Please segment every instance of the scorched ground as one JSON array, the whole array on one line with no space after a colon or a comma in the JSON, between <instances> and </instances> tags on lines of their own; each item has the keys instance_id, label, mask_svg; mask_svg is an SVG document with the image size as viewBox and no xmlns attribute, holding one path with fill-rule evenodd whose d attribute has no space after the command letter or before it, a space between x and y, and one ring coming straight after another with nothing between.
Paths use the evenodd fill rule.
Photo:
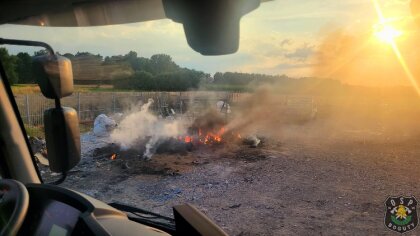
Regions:
<instances>
[{"instance_id":1,"label":"scorched ground","mask_svg":"<svg viewBox=\"0 0 420 236\"><path fill-rule=\"evenodd\" d=\"M155 154L150 161L144 161L134 155L118 156L113 160L100 141L93 141L87 133L83 137L83 159L81 164L69 174L64 186L93 196L107 202L122 202L167 215L171 214L171 206L187 202L196 205L232 235L275 235L294 234L305 235L326 234L337 235L392 234L383 226L384 202L387 196L410 193L420 197L419 174L420 160L419 138L371 139L346 135L347 138L338 138L332 134L321 137L326 134L292 136L276 139L266 139L257 149L240 143L220 146L208 146L183 153L173 154L166 153ZM311 127L297 128L296 133L307 132ZM98 150L101 150L103 155L99 155Z\"/></svg>"}]
</instances>

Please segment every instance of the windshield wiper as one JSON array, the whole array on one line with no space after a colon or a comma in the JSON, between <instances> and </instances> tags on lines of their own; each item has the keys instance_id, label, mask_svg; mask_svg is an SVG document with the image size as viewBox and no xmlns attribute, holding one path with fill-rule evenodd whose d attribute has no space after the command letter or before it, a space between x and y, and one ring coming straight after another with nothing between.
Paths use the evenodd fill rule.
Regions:
<instances>
[{"instance_id":1,"label":"windshield wiper","mask_svg":"<svg viewBox=\"0 0 420 236\"><path fill-rule=\"evenodd\" d=\"M148 211L132 206L122 203L116 202L108 203L108 205L117 209L124 212L129 213L128 218L133 221L152 227L159 229L166 232L170 234L176 234L175 220L172 218Z\"/></svg>"}]
</instances>

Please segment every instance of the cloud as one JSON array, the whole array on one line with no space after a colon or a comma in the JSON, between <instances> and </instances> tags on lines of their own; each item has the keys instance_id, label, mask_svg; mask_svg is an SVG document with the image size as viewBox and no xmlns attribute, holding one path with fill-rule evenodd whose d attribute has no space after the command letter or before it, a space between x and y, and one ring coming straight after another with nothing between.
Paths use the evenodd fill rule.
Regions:
<instances>
[{"instance_id":1,"label":"cloud","mask_svg":"<svg viewBox=\"0 0 420 236\"><path fill-rule=\"evenodd\" d=\"M229 70L245 72L253 72L273 74L287 74L293 76L303 76L310 71L311 63L311 58L314 52L314 48L315 46L299 37L286 37L281 34L273 34L268 37L249 36L248 39L241 41L241 55L248 55L248 61L240 65L231 67Z\"/></svg>"},{"instance_id":2,"label":"cloud","mask_svg":"<svg viewBox=\"0 0 420 236\"><path fill-rule=\"evenodd\" d=\"M282 47L286 45L288 45L292 43L290 39L284 39L284 40L280 42L280 46L282 46Z\"/></svg>"},{"instance_id":3,"label":"cloud","mask_svg":"<svg viewBox=\"0 0 420 236\"><path fill-rule=\"evenodd\" d=\"M236 71L277 74L289 74L297 76L306 76L310 74L309 69L314 63L313 58L314 52L320 44L324 35L324 29L339 28L357 32L361 27L371 28L372 22L377 19L371 1L361 0L345 0L341 1L331 0L316 1L296 0L281 0L263 3L259 9L243 17L241 23L241 36L239 52L233 55L206 57L194 51L187 45L182 25L167 19L133 24L96 27L72 28L52 28L6 25L0 26L0 37L38 40L50 43L57 51L75 53L79 51L87 51L105 56L123 54L133 50L141 56L149 57L157 53L169 53L177 63L184 67L189 67L211 73L219 71ZM407 0L391 0L385 5L386 1L380 0L386 11L396 12L393 16L407 12ZM22 50L32 52L38 49L27 49L12 47L12 52L16 53Z\"/></svg>"},{"instance_id":4,"label":"cloud","mask_svg":"<svg viewBox=\"0 0 420 236\"><path fill-rule=\"evenodd\" d=\"M314 46L310 46L310 45L306 43L300 47L297 48L291 53L286 54L285 57L290 59L294 59L298 61L304 61L311 57L314 53Z\"/></svg>"}]
</instances>

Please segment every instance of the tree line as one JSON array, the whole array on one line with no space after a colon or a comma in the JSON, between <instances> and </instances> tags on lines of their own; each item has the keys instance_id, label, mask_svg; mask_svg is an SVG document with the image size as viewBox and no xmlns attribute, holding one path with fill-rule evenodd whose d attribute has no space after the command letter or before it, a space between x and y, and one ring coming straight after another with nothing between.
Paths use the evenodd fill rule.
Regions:
<instances>
[{"instance_id":1,"label":"tree line","mask_svg":"<svg viewBox=\"0 0 420 236\"><path fill-rule=\"evenodd\" d=\"M280 83L289 88L294 86L298 86L302 82L288 77L284 75L270 75L250 73L224 72L217 72L212 76L205 72L187 68L183 68L174 62L171 56L164 54L157 54L153 55L149 58L139 56L135 51L131 51L124 55L107 56L105 57L99 54L93 54L89 52L78 52L75 54L67 53L61 54L72 61L75 83L100 84L106 83L111 84L117 89L123 89L149 91L182 91L199 88L202 85L204 89L219 90L225 90L229 87L232 90L249 90L261 84L270 83ZM45 50L36 51L33 55L23 52L13 55L8 52L6 48L0 48L0 58L6 71L8 77L11 84L31 84L36 83L36 79L32 75L32 58L46 53Z\"/></svg>"},{"instance_id":2,"label":"tree line","mask_svg":"<svg viewBox=\"0 0 420 236\"><path fill-rule=\"evenodd\" d=\"M149 58L142 57L138 57L136 52L132 51L123 56L117 56L107 57L103 60L105 65L113 65L123 62L128 64L134 72L129 75L116 76L112 81L114 88L121 89L133 89L151 91L183 91L191 89L197 89L203 79L211 76L201 71L181 67L175 63L169 55L163 54L158 54L154 55Z\"/></svg>"},{"instance_id":3,"label":"tree line","mask_svg":"<svg viewBox=\"0 0 420 236\"><path fill-rule=\"evenodd\" d=\"M34 79L32 75L32 57L27 53L21 52L16 55L10 55L6 48L0 48L0 59L2 63L9 81L11 84L20 83L35 83Z\"/></svg>"},{"instance_id":4,"label":"tree line","mask_svg":"<svg viewBox=\"0 0 420 236\"><path fill-rule=\"evenodd\" d=\"M124 55L110 56L104 57L99 54L94 54L87 52L78 52L75 54L67 53L61 54L72 61L75 83L83 83L83 80L93 83L109 83L114 85L114 88L120 89L141 90L150 90L181 91L192 89L196 89L203 78L210 77L210 75L200 71L181 67L175 63L169 55L163 54L158 54L154 55L149 58L143 57L139 57L136 52L132 51ZM11 55L6 48L0 48L0 58L5 68L10 84L31 84L36 83L36 79L32 75L32 57L47 53L43 50L38 51L31 55L25 52L21 52L15 55Z\"/></svg>"}]
</instances>

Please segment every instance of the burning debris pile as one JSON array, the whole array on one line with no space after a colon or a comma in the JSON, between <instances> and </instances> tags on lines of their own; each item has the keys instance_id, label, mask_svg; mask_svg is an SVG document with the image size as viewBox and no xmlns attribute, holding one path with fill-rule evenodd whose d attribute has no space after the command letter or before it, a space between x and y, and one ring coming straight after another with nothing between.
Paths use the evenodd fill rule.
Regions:
<instances>
[{"instance_id":1,"label":"burning debris pile","mask_svg":"<svg viewBox=\"0 0 420 236\"><path fill-rule=\"evenodd\" d=\"M203 145L212 144L220 144L226 141L226 140L233 141L232 138L234 132L227 132L225 127L227 123L226 119L221 116L217 111L213 110L208 110L207 112L195 119L192 125L188 129L188 134L184 137L184 141L189 143L198 144L205 144ZM237 137L240 137L239 133Z\"/></svg>"},{"instance_id":2,"label":"burning debris pile","mask_svg":"<svg viewBox=\"0 0 420 236\"><path fill-rule=\"evenodd\" d=\"M256 136L252 136L243 138L241 134L234 130L226 128L228 121L220 112L214 109L208 109L190 123L181 117L167 116L169 117L160 117L154 114L150 109L154 101L150 98L147 103L139 106L131 111L117 123L105 115L101 115L97 118L104 122L95 123L94 132L96 127L103 123L104 128L98 129L101 131L99 136L103 137L103 131L106 130L113 146L112 150L115 152L125 152L136 153L141 158L148 160L156 153L183 153L188 152L203 146L223 145L227 143L243 143L255 147L259 146L260 141ZM111 159L116 159L117 155L110 154Z\"/></svg>"},{"instance_id":3,"label":"burning debris pile","mask_svg":"<svg viewBox=\"0 0 420 236\"><path fill-rule=\"evenodd\" d=\"M133 149L138 148L139 143L145 143L145 150L143 154L143 158L150 159L155 152L158 146L162 144L164 141L178 136L183 133L185 125L181 122L183 121L170 118L160 118L149 111L150 107L154 101L150 98L147 103L143 105L138 109L133 111L128 115L122 119L115 129L111 132L110 137L112 142L120 146L122 150Z\"/></svg>"}]
</instances>

